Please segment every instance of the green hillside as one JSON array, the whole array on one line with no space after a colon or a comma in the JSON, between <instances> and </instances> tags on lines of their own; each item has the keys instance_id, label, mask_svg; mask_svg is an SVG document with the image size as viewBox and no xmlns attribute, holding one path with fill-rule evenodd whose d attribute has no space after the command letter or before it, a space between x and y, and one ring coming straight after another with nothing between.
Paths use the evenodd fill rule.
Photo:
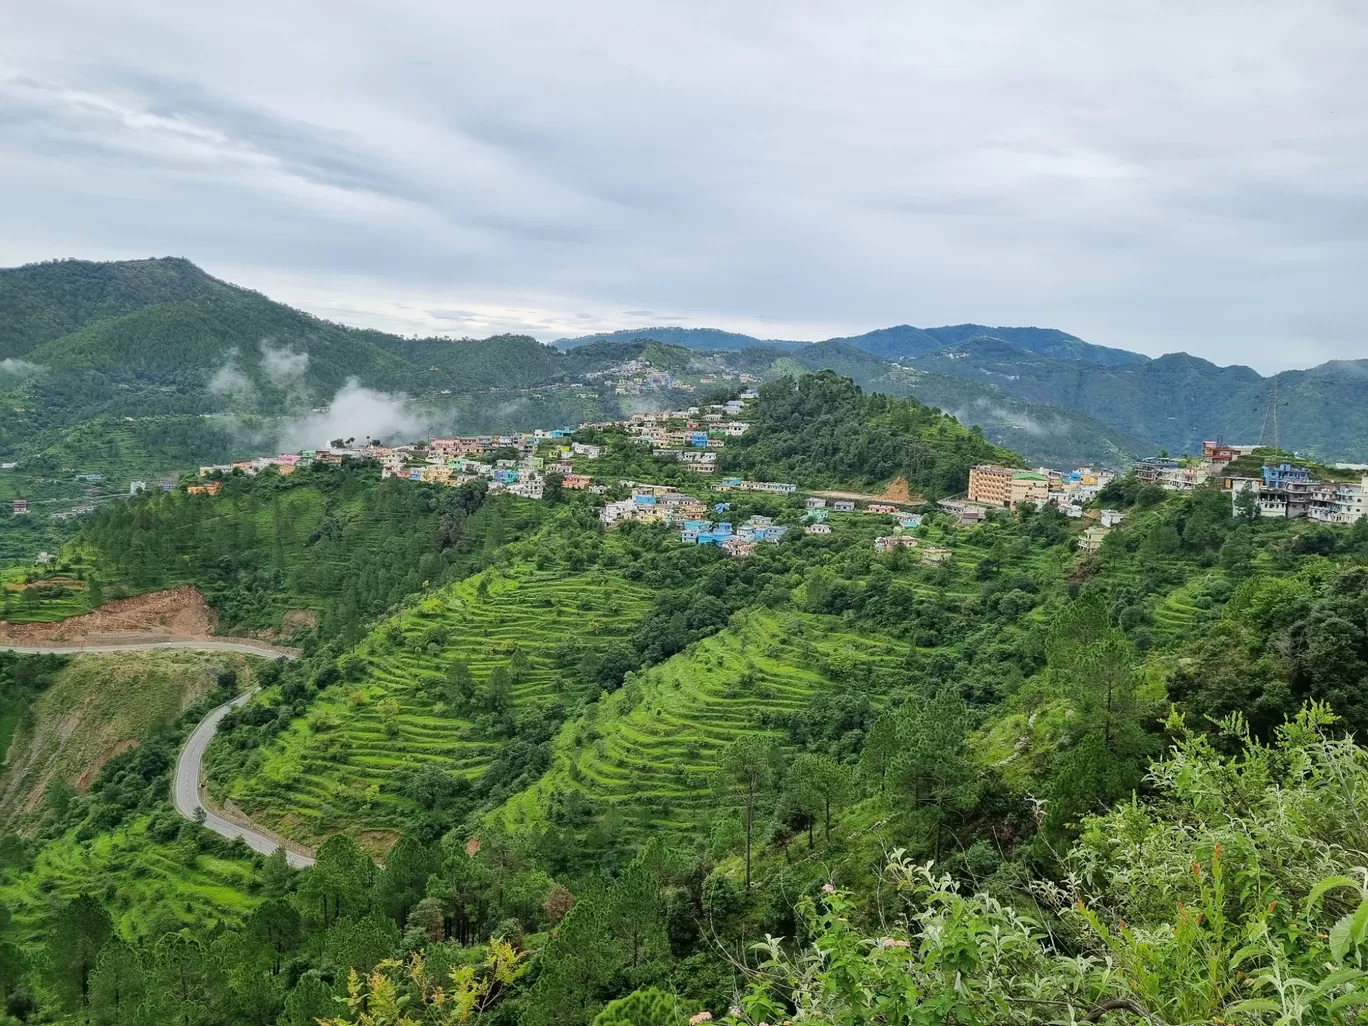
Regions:
<instances>
[{"instance_id":1,"label":"green hillside","mask_svg":"<svg viewBox=\"0 0 1368 1026\"><path fill-rule=\"evenodd\" d=\"M1271 424L1266 423L1274 381L1245 366L1220 367L1188 354L1170 354L1141 364L1102 367L1039 356L1001 340L962 351L955 349L917 359L916 366L993 385L1019 400L1066 406L1102 420L1124 432L1153 440L1172 452L1198 453L1203 440L1216 438L1247 443L1272 443ZM1365 379L1362 361L1336 361L1305 370L1284 371L1277 375L1279 434L1283 445L1329 461L1364 462L1368 457L1368 425L1358 416Z\"/></svg>"},{"instance_id":2,"label":"green hillside","mask_svg":"<svg viewBox=\"0 0 1368 1026\"><path fill-rule=\"evenodd\" d=\"M0 359L23 357L35 348L105 319L118 317L156 304L189 300L215 288L216 282L186 259L168 258L101 263L73 260L53 261L0 270L0 308L6 312L0 327Z\"/></svg>"},{"instance_id":3,"label":"green hillside","mask_svg":"<svg viewBox=\"0 0 1368 1026\"><path fill-rule=\"evenodd\" d=\"M940 411L768 353L777 376L746 409L750 429L723 450L725 471L798 484L797 495L726 493L611 430L597 467L607 492L553 490L537 501L381 478L372 465L229 477L215 496L174 491L116 504L78 525L58 564L69 593L20 600L27 619L68 615L114 595L194 583L216 609L220 631L287 635L300 658L224 674L218 658L127 654L108 664L41 657L0 657L0 737L9 737L0 846L0 994L9 1017L38 1022L423 1026L621 1026L625 1023L1084 1023L1128 1016L1164 1024L1354 1023L1368 947L1359 863L1368 840L1355 804L1368 781L1360 739L1368 729L1368 518L1350 526L1245 517L1218 487L1171 494L1125 477L1106 486L1083 518L1028 504L966 527L932 501L907 500L921 518L806 508L805 491L825 487L879 489L901 478L929 500L959 491L973 462L1023 462ZM208 756L209 792L225 809L310 845L318 862L300 873L179 817L168 802L170 769L181 741L206 708L251 682L262 690L223 720ZM617 478L669 474L736 526L763 515L789 532L744 554L684 541L671 523L600 524L599 506L629 491ZM564 358L603 373L628 351L697 374L695 358L651 343L600 342ZM1089 553L1103 507L1126 514ZM27 585L33 569L12 566L0 578Z\"/></svg>"},{"instance_id":4,"label":"green hillside","mask_svg":"<svg viewBox=\"0 0 1368 1026\"><path fill-rule=\"evenodd\" d=\"M839 618L765 611L745 615L727 629L640 675L567 727L556 742L553 766L535 787L510 802L504 818L512 829L581 823L587 815L618 818L624 825L621 840L639 844L653 836L680 842L707 832L717 812L710 784L720 752L741 737L757 733L783 739L782 726L811 707L819 693L828 700L852 694L852 676L859 678L854 693L875 709L885 703L913 648L907 641L844 629Z\"/></svg>"},{"instance_id":5,"label":"green hillside","mask_svg":"<svg viewBox=\"0 0 1368 1026\"><path fill-rule=\"evenodd\" d=\"M851 485L880 486L903 477L912 490L936 497L962 492L967 486L969 467L977 463L1004 462L1019 464L1020 458L987 442L980 434L965 428L952 418L910 399L897 400L877 393L865 394L849 380L826 371L792 380L783 378L762 387L754 412L749 413L751 428L725 448L718 467L759 480L792 481L802 477L813 486Z\"/></svg>"},{"instance_id":6,"label":"green hillside","mask_svg":"<svg viewBox=\"0 0 1368 1026\"><path fill-rule=\"evenodd\" d=\"M324 631L359 633L364 622L421 589L466 572L490 536L538 521L538 507L502 499L486 506L483 485L450 489L382 479L374 465L341 467L318 466L287 477L229 478L218 495L191 495L181 490L105 506L82 531L82 544L107 594L137 593L189 584L199 587L219 613L221 630L239 632L277 629L291 610L322 616Z\"/></svg>"}]
</instances>

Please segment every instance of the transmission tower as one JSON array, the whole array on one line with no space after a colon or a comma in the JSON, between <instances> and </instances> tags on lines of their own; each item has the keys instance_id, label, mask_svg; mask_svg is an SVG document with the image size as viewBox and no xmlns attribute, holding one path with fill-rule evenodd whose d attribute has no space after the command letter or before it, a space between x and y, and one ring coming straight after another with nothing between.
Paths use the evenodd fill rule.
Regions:
<instances>
[{"instance_id":1,"label":"transmission tower","mask_svg":"<svg viewBox=\"0 0 1368 1026\"><path fill-rule=\"evenodd\" d=\"M1261 430L1259 444L1264 447L1268 445L1271 426L1271 437L1272 447L1276 454L1281 452L1278 413L1279 400L1278 395L1278 380L1275 375L1272 379L1272 384Z\"/></svg>"}]
</instances>

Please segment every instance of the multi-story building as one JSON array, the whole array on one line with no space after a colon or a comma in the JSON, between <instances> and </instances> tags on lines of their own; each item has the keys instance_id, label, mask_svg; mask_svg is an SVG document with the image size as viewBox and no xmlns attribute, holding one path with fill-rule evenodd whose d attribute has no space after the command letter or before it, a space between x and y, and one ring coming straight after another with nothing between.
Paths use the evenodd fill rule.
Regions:
<instances>
[{"instance_id":1,"label":"multi-story building","mask_svg":"<svg viewBox=\"0 0 1368 1026\"><path fill-rule=\"evenodd\" d=\"M994 465L977 465L970 469L968 497L971 502L1002 508L1013 508L1024 502L1043 503L1049 499L1049 482L1047 476L1035 472Z\"/></svg>"},{"instance_id":2,"label":"multi-story building","mask_svg":"<svg viewBox=\"0 0 1368 1026\"><path fill-rule=\"evenodd\" d=\"M1163 457L1149 457L1136 462L1133 467L1134 471L1141 482L1145 484L1160 485L1164 472L1180 469L1182 465L1181 461Z\"/></svg>"},{"instance_id":3,"label":"multi-story building","mask_svg":"<svg viewBox=\"0 0 1368 1026\"><path fill-rule=\"evenodd\" d=\"M1086 553L1095 553L1101 546L1102 542L1110 530L1099 524L1093 524L1086 527L1079 539L1079 548Z\"/></svg>"},{"instance_id":4,"label":"multi-story building","mask_svg":"<svg viewBox=\"0 0 1368 1026\"><path fill-rule=\"evenodd\" d=\"M1308 518L1332 524L1353 524L1368 512L1368 476L1357 482L1313 482L1307 514Z\"/></svg>"},{"instance_id":5,"label":"multi-story building","mask_svg":"<svg viewBox=\"0 0 1368 1026\"><path fill-rule=\"evenodd\" d=\"M1259 516L1296 518L1309 516L1313 507L1317 508L1317 519L1329 519L1328 507L1334 506L1335 496L1323 483L1311 481L1308 468L1283 463L1276 466L1265 466L1259 478L1238 476L1227 478L1234 506L1238 509L1240 497L1246 491L1253 491Z\"/></svg>"}]
</instances>

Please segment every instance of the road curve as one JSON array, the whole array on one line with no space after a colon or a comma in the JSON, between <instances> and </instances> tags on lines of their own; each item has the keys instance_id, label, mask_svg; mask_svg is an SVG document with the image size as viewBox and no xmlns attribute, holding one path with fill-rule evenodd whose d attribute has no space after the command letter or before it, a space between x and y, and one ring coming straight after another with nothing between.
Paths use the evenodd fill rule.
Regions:
<instances>
[{"instance_id":1,"label":"road curve","mask_svg":"<svg viewBox=\"0 0 1368 1026\"><path fill-rule=\"evenodd\" d=\"M224 837L241 839L255 851L270 855L283 843L246 823L234 821L211 809L203 802L201 785L203 756L221 721L231 710L245 704L258 689L252 688L210 711L189 736L178 755L173 790L174 803L178 812L187 819L196 820L202 809L204 816L203 825ZM286 848L287 860L292 867L301 868L313 865L314 860L311 856Z\"/></svg>"},{"instance_id":2,"label":"road curve","mask_svg":"<svg viewBox=\"0 0 1368 1026\"><path fill-rule=\"evenodd\" d=\"M258 689L252 688L210 711L189 736L178 756L173 787L173 799L177 811L188 820L196 820L202 809L204 814L203 826L227 838L242 838L249 848L268 855L281 846L283 840L271 836L250 825L250 821L240 823L212 810L203 803L201 785L203 756L221 721L228 712L246 703ZM238 652L270 658L295 659L297 653L287 649L259 647L244 643L205 640L201 641L171 641L81 646L74 645L22 646L0 645L0 650L26 654L103 654L160 649L179 649ZM314 865L313 857L286 847L287 862L296 869Z\"/></svg>"}]
</instances>

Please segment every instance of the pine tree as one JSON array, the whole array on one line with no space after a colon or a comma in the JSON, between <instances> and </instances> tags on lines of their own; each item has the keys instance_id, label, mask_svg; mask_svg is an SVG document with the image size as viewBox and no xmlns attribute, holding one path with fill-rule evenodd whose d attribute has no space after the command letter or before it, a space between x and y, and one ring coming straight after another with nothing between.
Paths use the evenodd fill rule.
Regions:
<instances>
[{"instance_id":1,"label":"pine tree","mask_svg":"<svg viewBox=\"0 0 1368 1026\"><path fill-rule=\"evenodd\" d=\"M92 895L78 896L59 912L53 925L47 944L52 982L67 1009L75 1010L85 1008L89 1000L90 977L95 968L99 953L112 933L112 921L102 905Z\"/></svg>"},{"instance_id":2,"label":"pine tree","mask_svg":"<svg viewBox=\"0 0 1368 1026\"><path fill-rule=\"evenodd\" d=\"M754 821L761 802L772 786L774 780L777 760L777 750L771 739L758 735L745 735L735 741L720 753L714 785L719 798L725 803L741 809L743 815L745 844L745 883L748 889L751 881L752 841Z\"/></svg>"},{"instance_id":3,"label":"pine tree","mask_svg":"<svg viewBox=\"0 0 1368 1026\"><path fill-rule=\"evenodd\" d=\"M138 952L118 938L111 938L101 950L90 978L90 1000L92 1021L100 1026L133 1026L138 1008L145 994L146 986L144 966Z\"/></svg>"},{"instance_id":4,"label":"pine tree","mask_svg":"<svg viewBox=\"0 0 1368 1026\"><path fill-rule=\"evenodd\" d=\"M851 790L850 772L829 755L804 753L796 758L789 770L789 778L793 783L793 791L810 823L820 815L824 824L824 840L829 841L832 811L847 799ZM808 837L811 843L811 825Z\"/></svg>"}]
</instances>

